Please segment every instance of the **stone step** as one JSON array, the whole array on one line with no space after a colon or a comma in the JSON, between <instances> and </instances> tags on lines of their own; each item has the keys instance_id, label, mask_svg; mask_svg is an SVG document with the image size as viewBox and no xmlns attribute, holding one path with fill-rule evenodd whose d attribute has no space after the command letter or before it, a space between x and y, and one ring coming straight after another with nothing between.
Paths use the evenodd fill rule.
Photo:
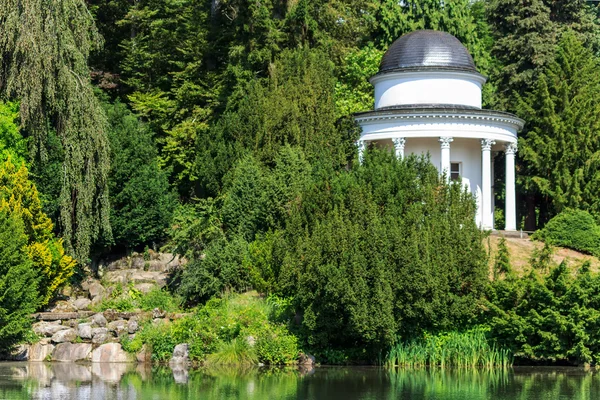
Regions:
<instances>
[{"instance_id":1,"label":"stone step","mask_svg":"<svg viewBox=\"0 0 600 400\"><path fill-rule=\"evenodd\" d=\"M96 313L92 311L80 311L78 312L43 312L32 314L32 318L39 320L46 321L68 320L73 319L78 319L89 318Z\"/></svg>"}]
</instances>

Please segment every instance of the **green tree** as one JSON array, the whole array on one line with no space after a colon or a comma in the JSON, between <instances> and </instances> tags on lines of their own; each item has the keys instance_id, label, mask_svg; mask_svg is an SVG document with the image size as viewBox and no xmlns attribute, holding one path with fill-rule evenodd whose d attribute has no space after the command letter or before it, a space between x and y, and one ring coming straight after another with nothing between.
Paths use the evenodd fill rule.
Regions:
<instances>
[{"instance_id":1,"label":"green tree","mask_svg":"<svg viewBox=\"0 0 600 400\"><path fill-rule=\"evenodd\" d=\"M553 59L539 78L533 89L518 99L519 114L527 121L527 127L519 142L523 169L519 180L530 192L536 194L536 203L540 208L538 225L542 225L566 207L579 208L598 214L600 210L597 194L600 190L600 145L595 134L600 130L600 106L596 100L600 94L600 77L597 72L599 65L598 59L583 44L574 33L568 32L562 36Z\"/></svg>"},{"instance_id":2,"label":"green tree","mask_svg":"<svg viewBox=\"0 0 600 400\"><path fill-rule=\"evenodd\" d=\"M90 52L101 44L91 16L83 0L70 0L59 3L30 0L7 0L0 3L0 21L3 27L0 33L0 94L6 98L20 101L20 111L21 123L31 136L32 154L36 154L43 170L46 161L49 132L53 129L60 139L65 154L60 171L60 216L58 224L70 253L85 262L88 257L91 244L102 235L110 236L107 178L109 167L109 149L106 128L106 118L91 85L87 62Z\"/></svg>"},{"instance_id":3,"label":"green tree","mask_svg":"<svg viewBox=\"0 0 600 400\"><path fill-rule=\"evenodd\" d=\"M487 3L487 13L495 40L492 53L502 65L494 79L499 87L502 103L505 108L515 111L512 105L514 91L521 94L533 87L539 75L554 58L555 50L562 32L567 29L575 29L585 43L586 47L596 49L600 43L597 26L597 20L583 0L564 1L560 0L534 0L525 2L518 0L492 0Z\"/></svg>"},{"instance_id":4,"label":"green tree","mask_svg":"<svg viewBox=\"0 0 600 400\"><path fill-rule=\"evenodd\" d=\"M146 125L142 123L130 112L125 104L118 101L113 104L104 104L110 124L109 135L111 147L111 157L112 163L109 181L111 208L111 225L113 229L114 242L118 247L134 248L142 245L156 243L165 237L176 203L176 198L169 185L166 173L159 168L157 150L151 133Z\"/></svg>"},{"instance_id":5,"label":"green tree","mask_svg":"<svg viewBox=\"0 0 600 400\"><path fill-rule=\"evenodd\" d=\"M23 223L17 215L10 213L6 208L0 208L0 350L5 351L21 341L30 330L31 322L31 315L36 309L39 304L39 298L37 290L38 280L27 251L27 237L24 232Z\"/></svg>"}]
</instances>

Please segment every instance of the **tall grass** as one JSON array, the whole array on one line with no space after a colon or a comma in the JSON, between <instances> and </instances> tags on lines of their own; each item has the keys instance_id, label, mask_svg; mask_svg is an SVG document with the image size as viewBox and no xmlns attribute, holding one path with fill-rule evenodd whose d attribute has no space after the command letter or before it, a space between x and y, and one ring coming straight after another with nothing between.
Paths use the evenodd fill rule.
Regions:
<instances>
[{"instance_id":1,"label":"tall grass","mask_svg":"<svg viewBox=\"0 0 600 400\"><path fill-rule=\"evenodd\" d=\"M430 366L449 367L468 367L473 368L477 367L492 368L500 367L505 368L511 366L513 361L511 352L489 344L484 331L481 328L463 333L453 332L436 336L427 336L420 340L416 340L406 343L400 342L391 348L384 361L385 366L420 367Z\"/></svg>"}]
</instances>

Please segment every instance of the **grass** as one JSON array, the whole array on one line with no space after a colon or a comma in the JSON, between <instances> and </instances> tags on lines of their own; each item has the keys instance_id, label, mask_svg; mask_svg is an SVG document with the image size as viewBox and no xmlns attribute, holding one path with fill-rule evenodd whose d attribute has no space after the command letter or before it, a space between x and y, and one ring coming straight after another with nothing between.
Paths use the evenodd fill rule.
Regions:
<instances>
[{"instance_id":1,"label":"grass","mask_svg":"<svg viewBox=\"0 0 600 400\"><path fill-rule=\"evenodd\" d=\"M206 360L206 365L254 365L258 364L258 357L254 348L250 347L245 338L241 337L237 337L229 342L224 342L220 344L216 352L208 356Z\"/></svg>"},{"instance_id":2,"label":"grass","mask_svg":"<svg viewBox=\"0 0 600 400\"><path fill-rule=\"evenodd\" d=\"M490 345L483 330L477 329L464 333L452 332L437 336L428 336L423 339L406 343L401 342L392 347L384 361L385 365L389 367L399 366L404 367L422 367L429 366L471 368L481 367L485 368L508 367L512 365L512 354L507 350L498 348L494 345Z\"/></svg>"},{"instance_id":3,"label":"grass","mask_svg":"<svg viewBox=\"0 0 600 400\"><path fill-rule=\"evenodd\" d=\"M527 272L531 264L530 261L535 250L539 250L544 245L542 242L525 239L507 237L506 242L510 255L511 266L516 273L521 276ZM569 249L559 247L555 247L555 250L552 256L553 263L557 265L567 259L574 275L578 266L582 264L584 261L589 260L591 264L591 272L600 272L600 260L593 256L588 255ZM490 236L489 241L485 238L484 243L485 247L491 246L491 256L489 261L490 269L490 276L492 276L492 270L495 257L497 253L498 245L500 238L499 236Z\"/></svg>"}]
</instances>

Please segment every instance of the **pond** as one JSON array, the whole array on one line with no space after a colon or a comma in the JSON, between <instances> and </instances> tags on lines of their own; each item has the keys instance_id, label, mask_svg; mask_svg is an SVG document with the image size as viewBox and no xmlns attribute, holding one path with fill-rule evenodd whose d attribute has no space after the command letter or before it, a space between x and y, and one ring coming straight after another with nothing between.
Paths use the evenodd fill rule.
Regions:
<instances>
[{"instance_id":1,"label":"pond","mask_svg":"<svg viewBox=\"0 0 600 400\"><path fill-rule=\"evenodd\" d=\"M294 368L236 368L185 370L172 370L166 367L152 367L124 364L0 363L0 399L118 399L122 400L145 399L323 399L339 400L360 399L426 399L430 400L525 399L567 399L571 400L600 398L600 373L573 368L518 368L494 371L437 369L389 370L372 367L322 367L309 370Z\"/></svg>"}]
</instances>

